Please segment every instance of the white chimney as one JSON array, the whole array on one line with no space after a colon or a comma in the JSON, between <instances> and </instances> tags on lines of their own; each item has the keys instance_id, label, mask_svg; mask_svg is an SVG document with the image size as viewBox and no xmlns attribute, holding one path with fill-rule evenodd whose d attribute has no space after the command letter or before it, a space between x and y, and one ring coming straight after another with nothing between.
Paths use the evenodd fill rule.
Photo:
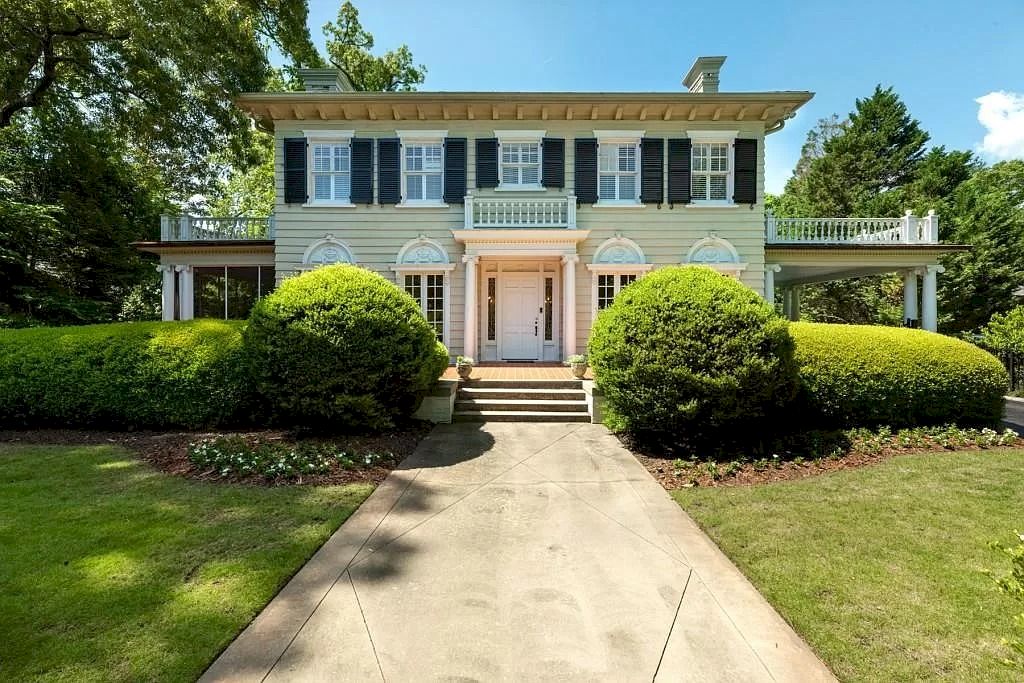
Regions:
<instances>
[{"instance_id":1,"label":"white chimney","mask_svg":"<svg viewBox=\"0 0 1024 683\"><path fill-rule=\"evenodd\" d=\"M719 76L721 68L726 60L726 56L706 56L697 58L683 79L683 85L692 93L717 93L719 89Z\"/></svg>"},{"instance_id":2,"label":"white chimney","mask_svg":"<svg viewBox=\"0 0 1024 683\"><path fill-rule=\"evenodd\" d=\"M335 68L299 68L298 74L303 83L306 92L341 92L354 90L347 76L341 71Z\"/></svg>"}]
</instances>

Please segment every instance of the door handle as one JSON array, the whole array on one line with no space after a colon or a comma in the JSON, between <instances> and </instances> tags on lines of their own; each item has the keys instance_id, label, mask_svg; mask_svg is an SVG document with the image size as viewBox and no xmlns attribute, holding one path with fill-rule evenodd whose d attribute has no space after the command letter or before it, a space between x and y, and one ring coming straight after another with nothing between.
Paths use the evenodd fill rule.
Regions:
<instances>
[{"instance_id":1,"label":"door handle","mask_svg":"<svg viewBox=\"0 0 1024 683\"><path fill-rule=\"evenodd\" d=\"M534 333L535 337L538 336L538 326L539 324L537 319L535 319L534 324Z\"/></svg>"}]
</instances>

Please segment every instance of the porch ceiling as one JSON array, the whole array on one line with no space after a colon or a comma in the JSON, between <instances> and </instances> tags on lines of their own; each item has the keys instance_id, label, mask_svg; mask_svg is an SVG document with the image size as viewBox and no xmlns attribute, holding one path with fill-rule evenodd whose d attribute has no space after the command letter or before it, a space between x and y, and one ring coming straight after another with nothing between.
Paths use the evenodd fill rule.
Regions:
<instances>
[{"instance_id":1,"label":"porch ceiling","mask_svg":"<svg viewBox=\"0 0 1024 683\"><path fill-rule=\"evenodd\" d=\"M773 276L777 286L804 284L891 273L938 264L940 257L946 253L969 250L968 245L893 245L885 246L863 245L843 245L823 246L819 245L781 246L767 245L765 251L766 266L777 265L782 268Z\"/></svg>"},{"instance_id":2,"label":"porch ceiling","mask_svg":"<svg viewBox=\"0 0 1024 683\"><path fill-rule=\"evenodd\" d=\"M483 229L453 230L452 234L456 241L465 244L466 255L477 256L533 257L542 256L561 256L577 254L577 244L587 239L590 230L566 229L559 229Z\"/></svg>"}]
</instances>

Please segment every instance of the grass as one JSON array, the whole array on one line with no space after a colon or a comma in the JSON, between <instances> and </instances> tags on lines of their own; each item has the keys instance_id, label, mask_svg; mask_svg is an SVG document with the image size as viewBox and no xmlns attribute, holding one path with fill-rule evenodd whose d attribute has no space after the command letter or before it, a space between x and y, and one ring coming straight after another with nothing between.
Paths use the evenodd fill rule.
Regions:
<instances>
[{"instance_id":1,"label":"grass","mask_svg":"<svg viewBox=\"0 0 1024 683\"><path fill-rule=\"evenodd\" d=\"M0 455L0 678L11 680L73 680L77 681L194 680L286 581L371 492L372 485L263 488L195 482L159 473L116 446L3 446Z\"/></svg>"},{"instance_id":2,"label":"grass","mask_svg":"<svg viewBox=\"0 0 1024 683\"><path fill-rule=\"evenodd\" d=\"M795 481L749 487L677 490L671 493L827 663L842 681L962 680L1020 680L997 660L1009 654L999 641L1012 633L1012 617L1021 606L993 590L992 580L980 573L986 567L1001 575L1010 570L1005 558L986 547L990 540L1014 541L1013 530L1024 530L1024 450L1002 450L898 456L874 466Z\"/></svg>"}]
</instances>

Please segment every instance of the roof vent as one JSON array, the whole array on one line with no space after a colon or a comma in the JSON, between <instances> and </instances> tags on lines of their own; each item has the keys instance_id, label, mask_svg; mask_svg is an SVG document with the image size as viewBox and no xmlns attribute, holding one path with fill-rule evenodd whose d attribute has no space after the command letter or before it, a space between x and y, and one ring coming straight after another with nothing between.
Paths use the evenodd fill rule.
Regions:
<instances>
[{"instance_id":1,"label":"roof vent","mask_svg":"<svg viewBox=\"0 0 1024 683\"><path fill-rule=\"evenodd\" d=\"M348 92L354 90L348 78L341 70L334 68L302 68L297 71L303 83L305 92Z\"/></svg>"},{"instance_id":2,"label":"roof vent","mask_svg":"<svg viewBox=\"0 0 1024 683\"><path fill-rule=\"evenodd\" d=\"M722 66L726 60L726 56L708 56L697 58L683 79L683 85L692 93L717 93L719 89L719 75Z\"/></svg>"}]
</instances>

